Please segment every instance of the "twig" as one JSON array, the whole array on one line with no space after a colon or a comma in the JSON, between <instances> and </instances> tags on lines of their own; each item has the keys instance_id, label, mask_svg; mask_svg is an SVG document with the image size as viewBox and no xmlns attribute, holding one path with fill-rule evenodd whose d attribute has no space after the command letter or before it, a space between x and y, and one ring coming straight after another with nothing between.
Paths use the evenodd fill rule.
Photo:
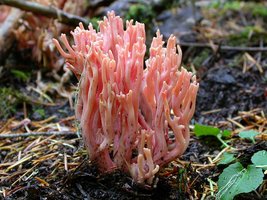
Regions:
<instances>
[{"instance_id":1,"label":"twig","mask_svg":"<svg viewBox=\"0 0 267 200\"><path fill-rule=\"evenodd\" d=\"M220 51L230 51L230 50L235 51L239 51L256 52L262 52L267 51L267 47L248 47L232 46L220 46ZM178 45L188 47L192 47L209 48L213 48L213 46L207 43L197 43L183 42L179 42ZM215 48L219 47L219 45L214 45Z\"/></svg>"},{"instance_id":2,"label":"twig","mask_svg":"<svg viewBox=\"0 0 267 200\"><path fill-rule=\"evenodd\" d=\"M34 2L18 0L0 0L0 4L7 5L9 6L18 8L25 11L29 11L35 14L42 15L53 18L58 19L59 22L70 25L75 26L76 26L81 22L86 26L90 25L89 24L89 20L86 19L79 16L74 15L69 13L64 12L64 11L53 6L47 6Z\"/></svg>"},{"instance_id":3,"label":"twig","mask_svg":"<svg viewBox=\"0 0 267 200\"><path fill-rule=\"evenodd\" d=\"M25 137L32 136L36 137L41 136L48 136L53 135L60 136L64 135L62 136L77 136L78 138L78 134L77 132L65 131L52 131L50 132L37 132L21 133L15 133L11 134L13 133L7 134L0 134L0 139L3 138L8 138Z\"/></svg>"}]
</instances>

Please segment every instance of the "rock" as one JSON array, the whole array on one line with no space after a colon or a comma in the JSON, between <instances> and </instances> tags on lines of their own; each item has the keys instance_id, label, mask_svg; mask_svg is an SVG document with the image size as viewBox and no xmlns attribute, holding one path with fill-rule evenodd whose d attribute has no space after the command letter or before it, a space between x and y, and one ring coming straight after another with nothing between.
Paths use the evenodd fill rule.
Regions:
<instances>
[{"instance_id":1,"label":"rock","mask_svg":"<svg viewBox=\"0 0 267 200\"><path fill-rule=\"evenodd\" d=\"M185 42L194 42L196 38L196 34L193 28L197 22L201 20L202 17L200 12L197 8L195 9L191 6L189 7L181 8L177 8L173 11L174 10L167 10L162 12L156 19L159 24L159 28L164 37L168 38L171 34L174 34L180 41Z\"/></svg>"},{"instance_id":2,"label":"rock","mask_svg":"<svg viewBox=\"0 0 267 200\"><path fill-rule=\"evenodd\" d=\"M213 73L209 73L207 76L207 79L214 82L218 83L227 84L236 84L236 81L234 77L231 73L231 70L229 68L225 68L225 67L223 68L215 68L213 69Z\"/></svg>"}]
</instances>

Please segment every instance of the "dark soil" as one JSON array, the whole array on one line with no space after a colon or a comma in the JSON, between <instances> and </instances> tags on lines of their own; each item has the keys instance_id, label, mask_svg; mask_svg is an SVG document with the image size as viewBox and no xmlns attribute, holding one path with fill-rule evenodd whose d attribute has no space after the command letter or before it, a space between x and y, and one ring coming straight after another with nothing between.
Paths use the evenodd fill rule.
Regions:
<instances>
[{"instance_id":1,"label":"dark soil","mask_svg":"<svg viewBox=\"0 0 267 200\"><path fill-rule=\"evenodd\" d=\"M227 120L227 118L231 118L237 116L239 111L245 111L252 110L258 108L262 109L266 114L267 110L267 103L266 105L267 97L266 92L267 84L265 79L264 81L264 76L260 75L258 71L252 71L243 73L241 68L237 67L230 67L222 65L218 65L217 67L213 67L208 70L203 74L200 82L200 86L198 94L197 101L195 117L196 121L201 124L207 124L214 125ZM211 111L214 110L218 110L213 113L209 114L203 114L207 111Z\"/></svg>"},{"instance_id":2,"label":"dark soil","mask_svg":"<svg viewBox=\"0 0 267 200\"><path fill-rule=\"evenodd\" d=\"M203 184L207 177L212 177L212 175L217 169L202 170L201 174L197 173L193 167L189 164L184 168L175 168L167 175L163 172L158 178L157 187L146 186L135 184L130 177L120 171L116 171L110 174L100 175L96 167L91 164L87 164L89 159L85 158L81 165L72 172L54 182L48 187L43 187L34 179L30 179L29 181L20 183L6 200L21 199L33 200L38 199L61 199L65 200L86 199L117 199L121 200L140 199L154 200L169 199L189 199L190 190L196 190L203 189ZM202 144L193 138L186 153L185 153L181 159L193 162L203 162L207 161L207 157L203 156L204 152L207 153L209 147ZM41 170L45 173L50 170L40 167L39 170ZM195 182L190 183L192 180Z\"/></svg>"},{"instance_id":3,"label":"dark soil","mask_svg":"<svg viewBox=\"0 0 267 200\"><path fill-rule=\"evenodd\" d=\"M223 166L203 169L198 172L196 170L190 163L208 163L207 154L217 154L218 152L215 147L219 145L215 141L213 146L202 140L197 139L193 137L186 152L181 159L185 161L191 161L182 168L171 167L174 169L167 175L163 172L159 175L158 180L157 187L143 186L135 184L130 177L120 171L116 171L110 174L100 175L96 167L88 163L88 159L84 157L84 162L72 172L64 175L55 182L51 183L49 187L40 186L40 183L33 178L26 182L21 182L18 186L14 188L12 193L13 194L4 199L9 200L17 199L21 200L28 199L26 200L44 199L53 200L100 199L117 199L121 200L142 199L150 200L173 199L177 200L181 199L185 200L190 199L189 196L193 190L204 191L204 184L207 180L207 178L213 179L215 182L218 177L218 174L223 170ZM242 157L241 162L245 164L248 163L252 155L259 150L266 149L267 147L267 142L261 142L239 152L239 157ZM257 200L262 199L257 197L252 193L240 195L236 198L238 200L251 198ZM39 169L46 173L50 170L41 167ZM213 199L212 197L207 199Z\"/></svg>"}]
</instances>

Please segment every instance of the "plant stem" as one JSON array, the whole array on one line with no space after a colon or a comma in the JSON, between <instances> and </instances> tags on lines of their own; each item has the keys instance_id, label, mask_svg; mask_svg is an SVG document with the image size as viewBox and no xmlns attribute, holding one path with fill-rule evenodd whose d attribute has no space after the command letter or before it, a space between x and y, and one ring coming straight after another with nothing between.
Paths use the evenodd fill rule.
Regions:
<instances>
[{"instance_id":1,"label":"plant stem","mask_svg":"<svg viewBox=\"0 0 267 200\"><path fill-rule=\"evenodd\" d=\"M222 138L222 134L221 133L217 135L218 140L223 144L223 146L227 147L228 148L233 148L227 144Z\"/></svg>"}]
</instances>

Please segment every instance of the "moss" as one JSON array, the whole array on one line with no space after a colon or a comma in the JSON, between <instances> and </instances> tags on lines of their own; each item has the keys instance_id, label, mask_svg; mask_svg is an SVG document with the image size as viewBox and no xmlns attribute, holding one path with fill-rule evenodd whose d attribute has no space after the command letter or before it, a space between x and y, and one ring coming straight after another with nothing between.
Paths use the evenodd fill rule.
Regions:
<instances>
[{"instance_id":1,"label":"moss","mask_svg":"<svg viewBox=\"0 0 267 200\"><path fill-rule=\"evenodd\" d=\"M226 2L224 5L223 9L228 10L239 11L240 10L242 6L242 2L236 1L232 1L230 2Z\"/></svg>"},{"instance_id":2,"label":"moss","mask_svg":"<svg viewBox=\"0 0 267 200\"><path fill-rule=\"evenodd\" d=\"M248 26L244 28L240 33L231 35L228 38L228 44L230 45L234 45L245 46L249 44L247 43L258 43L260 37L265 42L267 42L267 34L261 27L255 26Z\"/></svg>"},{"instance_id":3,"label":"moss","mask_svg":"<svg viewBox=\"0 0 267 200\"><path fill-rule=\"evenodd\" d=\"M214 0L216 1L212 1L212 2L209 6L209 8L220 9L224 11L231 10L237 11L241 8L242 4L242 2L238 1L230 1L222 2L219 0Z\"/></svg>"},{"instance_id":4,"label":"moss","mask_svg":"<svg viewBox=\"0 0 267 200\"><path fill-rule=\"evenodd\" d=\"M242 10L242 12L249 14L251 14L256 17L260 17L265 18L267 17L267 8L265 4L261 2L254 2L236 1L230 1L222 2L218 0L214 1L207 7L210 8L218 9L218 10L217 14L222 15L229 11L238 12L241 10Z\"/></svg>"},{"instance_id":5,"label":"moss","mask_svg":"<svg viewBox=\"0 0 267 200\"><path fill-rule=\"evenodd\" d=\"M262 5L257 5L253 7L252 10L252 14L255 16L264 17L262 18L267 18L267 7Z\"/></svg>"},{"instance_id":6,"label":"moss","mask_svg":"<svg viewBox=\"0 0 267 200\"><path fill-rule=\"evenodd\" d=\"M45 116L45 110L43 108L39 108L36 110L35 111L40 117L45 118L46 114Z\"/></svg>"},{"instance_id":7,"label":"moss","mask_svg":"<svg viewBox=\"0 0 267 200\"><path fill-rule=\"evenodd\" d=\"M195 57L192 61L192 62L194 65L194 66L198 67L202 65L203 62L207 59L210 54L211 56L211 51L209 49L205 49L198 54L200 55L195 56Z\"/></svg>"},{"instance_id":8,"label":"moss","mask_svg":"<svg viewBox=\"0 0 267 200\"><path fill-rule=\"evenodd\" d=\"M21 92L10 87L3 87L1 88L0 89L0 118L2 119L6 119L12 115L16 113L17 107L23 103L25 99L25 97Z\"/></svg>"},{"instance_id":9,"label":"moss","mask_svg":"<svg viewBox=\"0 0 267 200\"><path fill-rule=\"evenodd\" d=\"M134 19L132 20L136 21L141 22L147 25L151 24L152 21L155 16L155 14L151 6L149 6L142 4L133 4L135 5L131 5L128 11L125 15L126 20Z\"/></svg>"}]
</instances>

